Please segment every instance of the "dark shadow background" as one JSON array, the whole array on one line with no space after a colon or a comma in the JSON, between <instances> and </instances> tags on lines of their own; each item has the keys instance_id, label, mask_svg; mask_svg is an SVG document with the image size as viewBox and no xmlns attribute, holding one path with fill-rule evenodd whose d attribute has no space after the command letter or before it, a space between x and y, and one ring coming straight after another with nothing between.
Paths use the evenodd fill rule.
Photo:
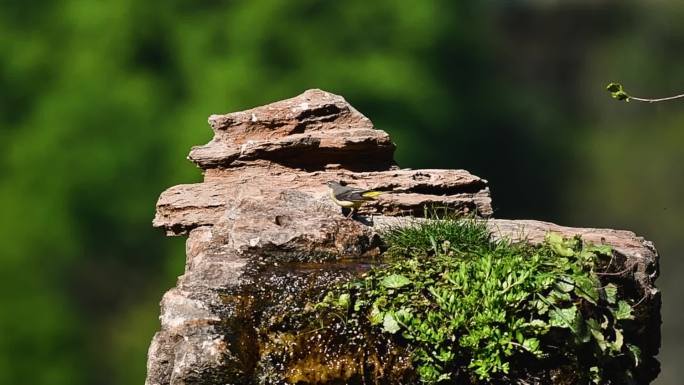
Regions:
<instances>
[{"instance_id":1,"label":"dark shadow background","mask_svg":"<svg viewBox=\"0 0 684 385\"><path fill-rule=\"evenodd\" d=\"M663 371L657 385L681 384L684 310L676 281L684 274L684 263L678 253L684 209L684 101L653 105L612 101L603 88L608 81L622 81L631 93L646 96L666 96L684 92L684 1L416 1L194 1L184 0L30 1L0 3L0 384L141 384L144 380L147 345L158 326L158 301L184 267L183 239L168 239L150 226L157 196L170 185L200 181L200 172L184 158L190 147L210 140L207 115L236 111L299 94L304 89L317 87L342 95L393 137L398 146L397 158L403 167L464 168L490 181L497 217L543 219L566 225L627 228L655 242L661 254L663 302Z\"/></svg>"}]
</instances>

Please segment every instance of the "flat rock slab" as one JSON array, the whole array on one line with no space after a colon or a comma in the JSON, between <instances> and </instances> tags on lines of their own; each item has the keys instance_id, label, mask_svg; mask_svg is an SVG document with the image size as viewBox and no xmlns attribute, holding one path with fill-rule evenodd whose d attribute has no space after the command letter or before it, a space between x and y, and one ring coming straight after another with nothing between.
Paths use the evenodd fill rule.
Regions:
<instances>
[{"instance_id":1,"label":"flat rock slab","mask_svg":"<svg viewBox=\"0 0 684 385\"><path fill-rule=\"evenodd\" d=\"M465 213L473 213L486 217L492 214L491 199L486 181L463 170L395 170L353 173L339 170L308 172L297 169L284 170L281 166L260 166L243 167L215 172L203 183L175 186L163 192L157 204L157 213L153 223L158 227L163 227L172 235L184 234L195 227L219 223L232 208L241 206L241 200L260 200L272 205L276 203L296 209L300 201L317 202L321 208L328 207L329 213L339 211L331 200L325 182L332 180L342 180L361 188L374 189L385 193L362 207L361 214L401 215L414 214L423 215L424 207L443 206ZM288 193L290 197L299 196L299 200L286 198ZM268 207L261 207L268 212Z\"/></svg>"},{"instance_id":2,"label":"flat rock slab","mask_svg":"<svg viewBox=\"0 0 684 385\"><path fill-rule=\"evenodd\" d=\"M194 147L188 157L202 168L231 167L249 163L255 159L266 159L298 167L313 169L323 168L328 164L340 163L349 169L384 169L395 164L393 159L394 145L386 132L374 129L371 121L351 106L340 96L313 88L296 97L249 110L222 115L210 115L209 122L216 136L206 145Z\"/></svg>"}]
</instances>

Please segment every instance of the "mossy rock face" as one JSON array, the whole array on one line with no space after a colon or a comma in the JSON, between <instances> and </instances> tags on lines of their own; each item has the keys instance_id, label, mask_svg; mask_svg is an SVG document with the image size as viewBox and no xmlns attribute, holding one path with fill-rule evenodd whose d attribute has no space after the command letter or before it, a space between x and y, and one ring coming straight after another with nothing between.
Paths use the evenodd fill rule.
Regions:
<instances>
[{"instance_id":1,"label":"mossy rock face","mask_svg":"<svg viewBox=\"0 0 684 385\"><path fill-rule=\"evenodd\" d=\"M330 291L318 306L323 314L335 311L348 323L382 331L407 345L418 376L423 383L508 383L512 382L558 384L564 383L633 384L643 359L634 320L632 294L619 286L620 277L610 269L616 263L613 249L606 245L583 242L580 236L566 238L550 231L541 245L492 238L485 222L471 219L459 220L447 219L425 221L387 229L383 234L387 249L383 266L372 270L359 279Z\"/></svg>"},{"instance_id":2,"label":"mossy rock face","mask_svg":"<svg viewBox=\"0 0 684 385\"><path fill-rule=\"evenodd\" d=\"M203 383L268 384L498 384L517 383L562 385L600 383L620 384L645 383L640 331L631 304L642 294L633 291L620 274L614 274L622 258L609 246L584 243L580 237L568 238L548 232L543 246L497 241L483 222L442 220L382 231L385 253L376 257L298 262L252 257L237 284L230 289L217 291L211 307L218 318L212 329L226 344L219 364L202 372Z\"/></svg>"},{"instance_id":3,"label":"mossy rock face","mask_svg":"<svg viewBox=\"0 0 684 385\"><path fill-rule=\"evenodd\" d=\"M369 269L374 260L357 260L313 263L278 263L274 265L263 265L246 274L241 284L232 292L221 294L223 309L231 308L237 310L222 324L232 343L227 356L242 359L234 360L233 365L241 366L240 376L232 377L231 381L248 384L357 384L402 383L415 376L408 350L389 336L368 327L349 324L337 314L320 312L314 308L328 289L357 278Z\"/></svg>"},{"instance_id":4,"label":"mossy rock face","mask_svg":"<svg viewBox=\"0 0 684 385\"><path fill-rule=\"evenodd\" d=\"M410 271L426 271L439 262L431 259L457 255L463 243L473 252L473 241L489 243L503 237L516 237L526 232L499 221L490 221L487 228L465 240L434 232L421 239L408 238L391 241L385 225L380 231L386 252L372 257L334 258L327 254L302 263L299 251L290 263L269 253L230 260L217 248L209 247L218 237L205 234L219 229L201 229L191 234L194 269L206 263L200 275L191 274L181 279L179 287L166 294L163 302L162 331L158 333L150 350L153 364L167 384L406 384L422 383L420 364L415 353L421 346L416 339L406 338L401 324L407 322L396 307L390 318L391 302L380 308L382 315L372 314L372 303L356 305L364 299L362 282L373 276L372 286L385 285L385 294L399 295L417 281ZM648 257L649 247L638 248L640 240L622 232L593 230L584 232L582 239L611 244L610 257L599 260L589 271L597 272L601 283L593 295L597 303L605 303L609 295L615 311L621 299L631 306L619 328L623 346L632 345L641 350L636 367L625 349L618 349L625 357L602 361L603 383L631 383L611 377L614 373L630 371L634 384L648 384L657 372L652 347L658 343L652 326L658 318L659 293L643 289L655 276L637 275L641 271L658 272L650 264L656 260ZM471 365L473 357L472 351L455 350L453 360L444 367L452 375L439 383L452 384L505 384L517 381L533 384L571 385L591 383L597 350L594 336L589 343L574 345L574 355L548 355L541 359L531 352L519 350L517 354L502 357L508 362L508 373L493 372L484 380ZM560 304L559 309L569 309L571 302L579 313L607 322L604 336L607 343L615 344L619 341L614 331L615 314L608 314L606 319L598 318L599 310L580 296ZM543 248L561 261L586 250L600 251L602 246L586 249L578 238L555 236L556 245ZM542 336L526 336L539 339L539 346L570 346L577 337L568 327L555 327ZM214 267L218 259L240 267L238 276L221 282L234 282L228 286L206 287L207 283L216 282L224 270ZM550 231L528 232L521 250L535 251ZM444 271L423 280L424 291L430 294L430 280L451 274ZM572 235L582 231L548 226L542 228ZM406 256L403 267L391 266L402 255ZM512 342L523 345L535 342L515 337ZM428 313L442 305L434 304L426 307ZM381 218L375 218L376 226L388 222ZM470 284L476 286L482 282L474 277ZM464 292L454 291L457 302Z\"/></svg>"},{"instance_id":5,"label":"mossy rock face","mask_svg":"<svg viewBox=\"0 0 684 385\"><path fill-rule=\"evenodd\" d=\"M416 377L407 348L380 334L371 334L369 330L347 329L340 326L321 331L314 330L295 333L291 332L278 332L270 334L263 345L262 356L255 374L261 384L375 384L379 383L396 384L411 382Z\"/></svg>"}]
</instances>

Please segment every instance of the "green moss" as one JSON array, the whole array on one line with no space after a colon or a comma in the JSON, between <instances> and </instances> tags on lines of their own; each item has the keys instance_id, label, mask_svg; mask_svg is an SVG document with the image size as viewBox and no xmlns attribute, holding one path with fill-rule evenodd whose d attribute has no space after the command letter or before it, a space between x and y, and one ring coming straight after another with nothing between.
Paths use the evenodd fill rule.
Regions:
<instances>
[{"instance_id":1,"label":"green moss","mask_svg":"<svg viewBox=\"0 0 684 385\"><path fill-rule=\"evenodd\" d=\"M618 288L612 284L602 285L597 271L612 258L610 247L584 244L578 236L569 240L550 232L542 245L516 244L503 240L493 241L483 221L446 219L422 222L409 227L389 229L383 236L387 246L386 264L367 273L361 278L329 292L317 308L327 312L338 312L342 318L360 320L406 344L412 353L412 360L422 381L428 383L444 382L477 383L509 382L511 378L527 378L531 384L559 368L577 378L577 383L631 383L631 369L638 365L639 349L625 341L625 328L632 318L630 303L619 299Z\"/></svg>"}]
</instances>

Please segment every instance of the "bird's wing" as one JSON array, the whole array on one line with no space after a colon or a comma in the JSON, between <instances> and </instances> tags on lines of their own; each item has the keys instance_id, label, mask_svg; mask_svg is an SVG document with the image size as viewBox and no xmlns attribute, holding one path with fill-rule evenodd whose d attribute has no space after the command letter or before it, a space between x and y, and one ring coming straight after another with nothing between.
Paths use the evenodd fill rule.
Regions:
<instances>
[{"instance_id":1,"label":"bird's wing","mask_svg":"<svg viewBox=\"0 0 684 385\"><path fill-rule=\"evenodd\" d=\"M343 187L335 192L335 198L340 201L350 201L352 202L365 200L363 195L367 190L360 189L348 187Z\"/></svg>"},{"instance_id":2,"label":"bird's wing","mask_svg":"<svg viewBox=\"0 0 684 385\"><path fill-rule=\"evenodd\" d=\"M357 201L371 200L383 193L378 191L368 190L361 189L349 187L344 187L336 193L336 199L343 201Z\"/></svg>"}]
</instances>

